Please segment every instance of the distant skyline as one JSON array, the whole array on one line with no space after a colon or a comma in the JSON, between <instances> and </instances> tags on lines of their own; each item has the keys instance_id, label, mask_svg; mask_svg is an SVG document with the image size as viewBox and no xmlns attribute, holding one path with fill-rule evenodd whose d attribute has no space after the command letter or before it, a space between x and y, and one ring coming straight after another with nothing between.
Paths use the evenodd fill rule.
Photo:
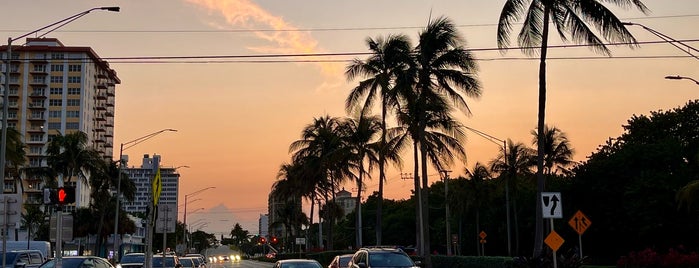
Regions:
<instances>
[{"instance_id":1,"label":"distant skyline","mask_svg":"<svg viewBox=\"0 0 699 268\"><path fill-rule=\"evenodd\" d=\"M191 166L180 170L180 203L184 201L184 195L209 186L217 187L196 196L203 199L187 207L205 209L187 216L188 224L204 217L209 222L203 231L226 234L237 221L252 233L257 232L258 215L267 213L267 195L281 165L290 161L288 145L300 138L301 129L315 118L325 115L345 117L344 100L358 81L346 81L343 72L350 59L367 56L345 56L349 53L366 53L365 38L404 33L415 43L417 34L430 18L444 16L452 19L478 60L484 95L479 100L467 99L474 116L461 118L463 124L499 138L531 144L531 132L536 124L538 60L514 50L496 51L496 25L504 0L484 1L434 0L428 1L360 1L343 2L319 0L289 1L215 0L161 0L141 1L63 0L7 1L0 13L4 19L0 31L5 38L18 36L90 8L100 6L121 6L120 13L96 11L45 37L57 38L67 46L88 46L110 63L123 83L116 86L115 129L115 155L119 144L165 128L174 128L179 132L162 134L125 151L134 160L145 154L160 154L166 166ZM699 61L666 43L640 45L637 49L611 46L613 58L606 58L583 47L554 48L550 50L548 66L547 124L565 131L576 151L574 160L582 161L607 139L623 134L622 126L631 116L678 107L699 97L699 87L690 81L664 79L668 74L699 78ZM646 16L636 11L617 11L618 17L645 25L695 47L699 46L699 36L694 26L699 24L699 0L644 0L652 13ZM498 153L499 147L469 131L467 140L468 168L478 162L487 163ZM386 198L404 199L409 197L413 182L401 180L401 172L412 172L412 160L406 156L404 169L389 167ZM158 60L144 57L173 56L239 56L312 53L334 53L344 55L322 57L220 58ZM661 41L657 37L637 26L628 27L640 42ZM367 182L367 196L377 189L378 182L373 178ZM462 164L451 168L453 177L464 175ZM557 36L551 36L551 45L563 45ZM439 180L437 172L429 181ZM347 191L356 187L346 184Z\"/></svg>"}]
</instances>

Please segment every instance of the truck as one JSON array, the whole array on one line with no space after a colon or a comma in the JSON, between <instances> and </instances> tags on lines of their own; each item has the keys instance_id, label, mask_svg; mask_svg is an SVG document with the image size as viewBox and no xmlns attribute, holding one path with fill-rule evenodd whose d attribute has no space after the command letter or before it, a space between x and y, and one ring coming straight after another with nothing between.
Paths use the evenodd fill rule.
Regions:
<instances>
[{"instance_id":1,"label":"truck","mask_svg":"<svg viewBox=\"0 0 699 268\"><path fill-rule=\"evenodd\" d=\"M51 243L47 241L5 241L6 245L7 251L18 250L37 250L42 253L44 258L53 258L53 252L51 248ZM3 244L0 240L0 251L4 251Z\"/></svg>"}]
</instances>

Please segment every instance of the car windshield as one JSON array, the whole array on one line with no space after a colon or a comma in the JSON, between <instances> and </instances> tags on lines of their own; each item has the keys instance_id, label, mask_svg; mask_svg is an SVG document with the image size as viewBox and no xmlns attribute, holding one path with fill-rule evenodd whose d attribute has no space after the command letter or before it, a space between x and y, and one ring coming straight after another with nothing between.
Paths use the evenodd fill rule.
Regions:
<instances>
[{"instance_id":1,"label":"car windshield","mask_svg":"<svg viewBox=\"0 0 699 268\"><path fill-rule=\"evenodd\" d=\"M322 268L318 263L314 262L286 262L281 265L281 268Z\"/></svg>"},{"instance_id":2,"label":"car windshield","mask_svg":"<svg viewBox=\"0 0 699 268\"><path fill-rule=\"evenodd\" d=\"M193 267L193 264L192 259L182 258L181 257L180 262L184 267Z\"/></svg>"},{"instance_id":3,"label":"car windshield","mask_svg":"<svg viewBox=\"0 0 699 268\"><path fill-rule=\"evenodd\" d=\"M175 262L174 257L166 257L163 266L163 257L153 257L153 263L152 267L156 268L159 267L173 267L175 266Z\"/></svg>"},{"instance_id":4,"label":"car windshield","mask_svg":"<svg viewBox=\"0 0 699 268\"><path fill-rule=\"evenodd\" d=\"M347 267L349 263L350 259L351 261L352 256L349 256L345 257L340 257L339 260L339 266L342 267Z\"/></svg>"},{"instance_id":5,"label":"car windshield","mask_svg":"<svg viewBox=\"0 0 699 268\"><path fill-rule=\"evenodd\" d=\"M81 265L85 259L83 258L63 258L62 261L62 268L76 268L81 267ZM47 262L46 262L39 267L41 268L51 268L55 267L55 259L52 260Z\"/></svg>"},{"instance_id":6,"label":"car windshield","mask_svg":"<svg viewBox=\"0 0 699 268\"><path fill-rule=\"evenodd\" d=\"M13 265L13 263L15 259L17 254L15 253L10 252L6 252L6 256L5 263L7 265ZM0 264L2 260L2 255L0 253Z\"/></svg>"},{"instance_id":7,"label":"car windshield","mask_svg":"<svg viewBox=\"0 0 699 268\"><path fill-rule=\"evenodd\" d=\"M145 255L138 254L130 255L128 254L123 256L120 263L144 263L145 261Z\"/></svg>"},{"instance_id":8,"label":"car windshield","mask_svg":"<svg viewBox=\"0 0 699 268\"><path fill-rule=\"evenodd\" d=\"M413 266L412 260L404 254L399 252L387 252L383 253L369 254L369 262L371 267L394 267Z\"/></svg>"}]
</instances>

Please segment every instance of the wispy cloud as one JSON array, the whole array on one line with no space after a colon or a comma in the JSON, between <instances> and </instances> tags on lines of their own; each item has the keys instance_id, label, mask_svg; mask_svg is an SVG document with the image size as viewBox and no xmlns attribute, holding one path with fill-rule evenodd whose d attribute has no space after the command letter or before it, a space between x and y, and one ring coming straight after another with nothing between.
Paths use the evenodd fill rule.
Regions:
<instances>
[{"instance_id":1,"label":"wispy cloud","mask_svg":"<svg viewBox=\"0 0 699 268\"><path fill-rule=\"evenodd\" d=\"M257 37L270 43L269 45L262 46L246 47L254 52L264 53L295 54L304 53L318 53L324 51L318 47L318 43L308 32L298 31L293 31L299 28L286 21L280 16L271 13L250 0L186 0L186 1L207 9L211 12L216 12L221 14L225 19L228 27L233 26L252 30L257 29L284 30L286 31L253 31ZM334 63L317 63L324 75L335 76L342 73L342 65Z\"/></svg>"}]
</instances>

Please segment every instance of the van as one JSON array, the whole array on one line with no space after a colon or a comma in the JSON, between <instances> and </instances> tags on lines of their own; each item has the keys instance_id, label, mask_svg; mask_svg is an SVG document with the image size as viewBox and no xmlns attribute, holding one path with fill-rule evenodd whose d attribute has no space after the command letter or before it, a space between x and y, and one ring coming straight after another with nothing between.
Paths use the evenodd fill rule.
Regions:
<instances>
[{"instance_id":1,"label":"van","mask_svg":"<svg viewBox=\"0 0 699 268\"><path fill-rule=\"evenodd\" d=\"M43 254L38 250L12 250L4 253L5 259L3 260L3 255L0 255L0 264L3 261L6 267L15 268L36 268L40 266L45 260Z\"/></svg>"},{"instance_id":2,"label":"van","mask_svg":"<svg viewBox=\"0 0 699 268\"><path fill-rule=\"evenodd\" d=\"M41 252L44 258L50 258L53 256L51 248L51 244L47 241L6 241L6 245L7 251L18 250L37 250ZM2 243L0 243L0 251L4 250L2 247Z\"/></svg>"}]
</instances>

